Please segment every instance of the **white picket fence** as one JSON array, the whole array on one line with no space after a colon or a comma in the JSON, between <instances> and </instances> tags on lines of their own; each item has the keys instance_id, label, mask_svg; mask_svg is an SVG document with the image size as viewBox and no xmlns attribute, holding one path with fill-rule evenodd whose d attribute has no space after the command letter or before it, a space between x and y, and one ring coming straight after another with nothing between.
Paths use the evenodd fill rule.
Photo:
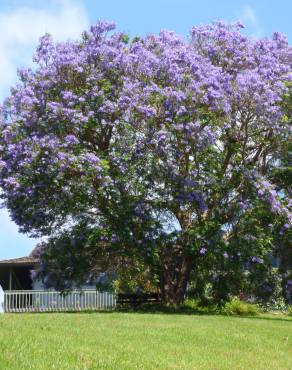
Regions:
<instances>
[{"instance_id":1,"label":"white picket fence","mask_svg":"<svg viewBox=\"0 0 292 370\"><path fill-rule=\"evenodd\" d=\"M67 294L63 294L58 291L35 291L31 290L21 291L14 291L4 291L4 312L42 312L65 311L99 310L105 310L114 309L116 306L116 298L114 294L109 292L100 292L96 290L92 290L72 291Z\"/></svg>"}]
</instances>

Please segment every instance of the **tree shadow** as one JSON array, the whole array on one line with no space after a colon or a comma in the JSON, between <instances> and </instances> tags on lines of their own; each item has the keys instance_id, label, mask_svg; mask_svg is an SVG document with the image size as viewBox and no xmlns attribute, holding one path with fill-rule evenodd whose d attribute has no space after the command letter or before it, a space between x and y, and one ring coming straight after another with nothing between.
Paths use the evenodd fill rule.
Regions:
<instances>
[{"instance_id":1,"label":"tree shadow","mask_svg":"<svg viewBox=\"0 0 292 370\"><path fill-rule=\"evenodd\" d=\"M42 315L47 314L51 314L55 315L60 314L80 314L84 315L105 314L109 315L114 314L139 314L144 315L148 314L159 315L175 315L179 316L183 315L192 316L217 316L235 319L241 319L243 318L253 320L279 321L292 323L292 316L291 318L282 314L275 314L275 317L271 317L272 313L262 313L258 315L250 316L252 315L229 315L221 311L217 310L209 310L205 308L200 308L172 307L157 306L153 306L141 307L119 307L115 309L86 310L78 311L71 310L65 311L37 312L32 313Z\"/></svg>"},{"instance_id":2,"label":"tree shadow","mask_svg":"<svg viewBox=\"0 0 292 370\"><path fill-rule=\"evenodd\" d=\"M231 315L219 310L210 310L202 308L203 309L178 308L162 307L157 309L151 308L152 309L144 308L138 308L134 309L129 307L128 309L124 308L117 309L111 312L127 313L144 314L154 314L177 315L200 316L217 316L229 318L233 318L240 319L244 318L254 320L280 321L290 322L292 325L292 317L286 316L282 314L278 316L278 314L271 318L272 313L261 313L257 315Z\"/></svg>"},{"instance_id":3,"label":"tree shadow","mask_svg":"<svg viewBox=\"0 0 292 370\"><path fill-rule=\"evenodd\" d=\"M254 320L280 321L289 322L292 324L292 317L286 316L283 314L275 316L276 317L266 316L267 315L271 315L270 313L264 314L266 313L261 313L257 315L229 315L221 311L209 311L202 309L172 309L168 308L156 309L157 310L152 309L150 310L138 308L139 309L118 309L112 312L126 313L145 314L154 314L177 315L200 316L217 316L229 318L242 319L242 318Z\"/></svg>"}]
</instances>

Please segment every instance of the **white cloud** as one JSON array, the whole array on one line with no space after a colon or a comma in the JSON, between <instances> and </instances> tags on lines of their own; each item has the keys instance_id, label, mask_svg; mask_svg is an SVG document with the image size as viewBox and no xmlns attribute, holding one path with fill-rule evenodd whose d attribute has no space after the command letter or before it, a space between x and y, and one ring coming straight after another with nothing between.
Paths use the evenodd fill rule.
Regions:
<instances>
[{"instance_id":1,"label":"white cloud","mask_svg":"<svg viewBox=\"0 0 292 370\"><path fill-rule=\"evenodd\" d=\"M248 29L248 31L251 30L251 36L255 38L259 38L262 37L263 33L263 29L261 26L255 11L249 4L246 4L242 9L240 13L240 20Z\"/></svg>"},{"instance_id":2,"label":"white cloud","mask_svg":"<svg viewBox=\"0 0 292 370\"><path fill-rule=\"evenodd\" d=\"M9 11L0 13L0 100L9 92L9 87L16 81L16 71L18 67L28 66L31 62L33 52L40 36L47 32L53 35L56 40L62 40L78 38L83 30L88 27L89 22L84 5L81 0L53 0L42 3L47 7L16 7Z\"/></svg>"}]
</instances>

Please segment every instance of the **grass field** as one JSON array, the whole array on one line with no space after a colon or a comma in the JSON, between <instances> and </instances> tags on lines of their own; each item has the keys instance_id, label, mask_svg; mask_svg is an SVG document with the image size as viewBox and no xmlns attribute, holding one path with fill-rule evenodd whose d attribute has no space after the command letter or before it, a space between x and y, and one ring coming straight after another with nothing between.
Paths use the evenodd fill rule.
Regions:
<instances>
[{"instance_id":1,"label":"grass field","mask_svg":"<svg viewBox=\"0 0 292 370\"><path fill-rule=\"evenodd\" d=\"M5 314L0 316L0 370L13 369L17 370L28 369L116 369L120 370L143 369L175 369L234 370L238 369L249 370L255 369L260 370L292 370L292 319L284 316L268 316L253 318L243 318L209 315L117 313L68 313L34 314Z\"/></svg>"}]
</instances>

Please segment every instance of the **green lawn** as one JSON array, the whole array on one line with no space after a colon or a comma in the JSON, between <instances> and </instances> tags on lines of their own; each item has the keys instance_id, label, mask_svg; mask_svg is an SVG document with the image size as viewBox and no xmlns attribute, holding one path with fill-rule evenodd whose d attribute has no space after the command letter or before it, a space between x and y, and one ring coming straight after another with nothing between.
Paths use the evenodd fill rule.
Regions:
<instances>
[{"instance_id":1,"label":"green lawn","mask_svg":"<svg viewBox=\"0 0 292 370\"><path fill-rule=\"evenodd\" d=\"M0 370L14 369L18 370L27 369L120 369L196 369L213 370L222 369L231 370L240 369L247 370L258 369L267 370L292 369L292 319L284 316L267 316L256 318L243 318L220 316L168 314L116 313L5 314L0 316Z\"/></svg>"}]
</instances>

